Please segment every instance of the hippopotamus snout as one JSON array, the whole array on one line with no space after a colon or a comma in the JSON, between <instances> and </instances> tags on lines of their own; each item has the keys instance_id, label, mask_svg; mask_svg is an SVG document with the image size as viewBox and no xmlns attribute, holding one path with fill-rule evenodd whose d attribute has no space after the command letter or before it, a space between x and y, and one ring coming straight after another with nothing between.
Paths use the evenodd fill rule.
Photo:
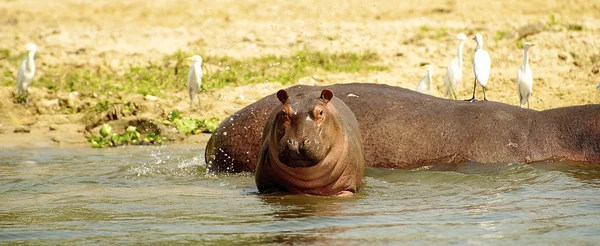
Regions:
<instances>
[{"instance_id":1,"label":"hippopotamus snout","mask_svg":"<svg viewBox=\"0 0 600 246\"><path fill-rule=\"evenodd\" d=\"M300 153L305 152L306 148L310 145L311 141L308 139L304 139L300 141L291 139L288 139L286 143L288 149L295 152Z\"/></svg>"},{"instance_id":2,"label":"hippopotamus snout","mask_svg":"<svg viewBox=\"0 0 600 246\"><path fill-rule=\"evenodd\" d=\"M318 161L314 153L313 143L315 143L315 141L308 138L301 138L297 139L293 138L290 138L284 141L283 140L282 148L279 152L278 156L281 161L285 163L290 163L291 166L300 167L306 167L318 163Z\"/></svg>"}]
</instances>

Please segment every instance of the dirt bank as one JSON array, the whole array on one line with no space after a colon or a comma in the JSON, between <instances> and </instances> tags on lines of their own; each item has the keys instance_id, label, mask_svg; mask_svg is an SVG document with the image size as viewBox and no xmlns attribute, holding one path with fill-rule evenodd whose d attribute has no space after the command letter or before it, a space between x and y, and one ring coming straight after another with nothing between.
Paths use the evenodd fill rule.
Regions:
<instances>
[{"instance_id":1,"label":"dirt bank","mask_svg":"<svg viewBox=\"0 0 600 246\"><path fill-rule=\"evenodd\" d=\"M24 54L24 45L32 41L40 47L36 56L37 78L49 70L64 67L88 70L107 69L119 75L132 66L153 63L178 50L204 55L227 55L233 57L256 57L270 54L287 55L304 48L334 52L351 52L372 51L380 55L388 71L356 74L321 73L301 79L296 83L315 84L345 83L355 81L390 84L413 89L425 72L418 67L425 62L434 65L434 95L441 95L445 68L456 52L456 33L463 32L470 36L477 32L484 36L486 49L492 58L492 74L487 95L489 99L517 105L515 80L518 68L522 61L522 51L517 48L518 42L529 41L537 44L530 52L530 63L535 77L531 107L538 110L572 105L600 103L600 92L594 88L600 79L600 2L591 0L569 1L494 1L483 4L477 0L373 1L232 1L77 1L73 0L51 1L32 0L28 1L4 1L0 3L0 86L0 147L85 145L87 136L84 105L91 107L100 98L116 98L141 105L140 115L128 116L161 119L170 111L176 109L195 117L224 117L244 106L285 86L275 81L232 88L215 89L202 94L202 109L189 113L187 94L183 91L166 93L160 98L150 98L134 93L111 95L99 91L95 94L53 90L32 84L30 102L25 106L14 103L16 69ZM457 95L462 98L469 98L473 79L471 61L475 42L469 39L465 44L462 88ZM203 141L207 136L198 136L189 141Z\"/></svg>"}]
</instances>

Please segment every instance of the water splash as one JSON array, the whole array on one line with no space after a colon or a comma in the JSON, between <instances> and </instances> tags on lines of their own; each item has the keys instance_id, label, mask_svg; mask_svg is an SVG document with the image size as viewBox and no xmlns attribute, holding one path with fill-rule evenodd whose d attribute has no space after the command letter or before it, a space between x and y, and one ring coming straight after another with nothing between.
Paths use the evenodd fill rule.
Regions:
<instances>
[{"instance_id":1,"label":"water splash","mask_svg":"<svg viewBox=\"0 0 600 246\"><path fill-rule=\"evenodd\" d=\"M202 155L191 156L191 158L188 153L194 153L196 150L184 149L166 149L166 147L161 147L156 149L147 149L147 158L139 158L140 163L131 165L127 171L137 177L153 177L157 175L176 176L204 175L206 172L206 164Z\"/></svg>"}]
</instances>

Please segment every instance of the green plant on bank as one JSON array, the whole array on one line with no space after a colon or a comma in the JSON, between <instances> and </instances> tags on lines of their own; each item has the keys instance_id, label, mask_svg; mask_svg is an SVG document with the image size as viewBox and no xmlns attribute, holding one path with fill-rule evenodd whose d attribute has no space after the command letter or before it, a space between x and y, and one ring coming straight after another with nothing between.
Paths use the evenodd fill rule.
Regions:
<instances>
[{"instance_id":1,"label":"green plant on bank","mask_svg":"<svg viewBox=\"0 0 600 246\"><path fill-rule=\"evenodd\" d=\"M158 144L162 144L166 139L157 134L152 132L148 133L143 136L136 130L136 127L131 126L127 127L126 131L122 134L114 133L111 134L112 128L109 124L104 124L100 130L99 129L100 136L92 136L88 138L88 140L93 148L101 148L118 146L123 145L127 145Z\"/></svg>"},{"instance_id":2,"label":"green plant on bank","mask_svg":"<svg viewBox=\"0 0 600 246\"><path fill-rule=\"evenodd\" d=\"M569 31L582 31L586 28L584 26L580 24L568 23L564 23L562 19L558 16L556 14L552 13L546 22L547 26L553 27L556 26L565 28Z\"/></svg>"},{"instance_id":3,"label":"green plant on bank","mask_svg":"<svg viewBox=\"0 0 600 246\"><path fill-rule=\"evenodd\" d=\"M220 88L227 86L237 86L255 83L272 82L280 82L284 84L295 82L299 79L320 72L347 73L364 73L372 71L384 71L388 68L380 64L381 59L378 54L369 51L358 53L351 52L333 53L303 49L297 51L290 55L270 55L240 59L224 56L203 55L204 63L204 80L203 89L208 90ZM49 90L87 93L100 92L107 93L111 92L123 94L132 93L145 95L164 96L170 95L174 91L185 91L189 62L185 59L194 54L178 51L156 62L150 62L144 65L137 65L125 68L123 72L116 72L108 68L110 66L85 67L81 68L70 65L42 66L37 69L45 71L34 79L32 86L48 88ZM15 86L16 80L8 68L0 68L5 78L3 85L8 86Z\"/></svg>"},{"instance_id":4,"label":"green plant on bank","mask_svg":"<svg viewBox=\"0 0 600 246\"><path fill-rule=\"evenodd\" d=\"M517 48L522 49L524 44L524 43L521 39L517 39L519 40L516 40L516 44Z\"/></svg>"},{"instance_id":5,"label":"green plant on bank","mask_svg":"<svg viewBox=\"0 0 600 246\"><path fill-rule=\"evenodd\" d=\"M582 31L584 30L584 26L579 24L570 24L566 25L567 30L572 31Z\"/></svg>"},{"instance_id":6,"label":"green plant on bank","mask_svg":"<svg viewBox=\"0 0 600 246\"><path fill-rule=\"evenodd\" d=\"M557 16L555 15L557 14L552 13L549 18L547 22L546 23L548 26L552 26L559 25L559 21Z\"/></svg>"},{"instance_id":7,"label":"green plant on bank","mask_svg":"<svg viewBox=\"0 0 600 246\"><path fill-rule=\"evenodd\" d=\"M449 37L450 35L450 31L447 27L443 26L439 28L433 28L429 26L425 25L418 27L418 35L423 38L427 37L436 40L438 40L445 37Z\"/></svg>"},{"instance_id":8,"label":"green plant on bank","mask_svg":"<svg viewBox=\"0 0 600 246\"><path fill-rule=\"evenodd\" d=\"M496 42L500 41L501 40L507 35L508 31L502 30L497 30L493 40Z\"/></svg>"},{"instance_id":9,"label":"green plant on bank","mask_svg":"<svg viewBox=\"0 0 600 246\"><path fill-rule=\"evenodd\" d=\"M201 133L210 133L214 131L218 126L220 122L217 118L212 117L207 119L195 119L188 117L181 116L179 111L176 110L169 113L167 117L167 121L163 123L170 125L174 125L179 133L188 135L193 134L193 135Z\"/></svg>"}]
</instances>

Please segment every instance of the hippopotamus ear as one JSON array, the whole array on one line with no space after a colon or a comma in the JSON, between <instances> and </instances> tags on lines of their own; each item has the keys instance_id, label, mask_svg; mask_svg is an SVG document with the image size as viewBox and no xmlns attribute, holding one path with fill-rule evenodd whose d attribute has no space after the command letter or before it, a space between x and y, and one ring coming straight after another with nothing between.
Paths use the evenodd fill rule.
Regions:
<instances>
[{"instance_id":1,"label":"hippopotamus ear","mask_svg":"<svg viewBox=\"0 0 600 246\"><path fill-rule=\"evenodd\" d=\"M320 98L326 103L328 103L334 96L333 92L332 91L328 89L323 89Z\"/></svg>"},{"instance_id":2,"label":"hippopotamus ear","mask_svg":"<svg viewBox=\"0 0 600 246\"><path fill-rule=\"evenodd\" d=\"M280 100L282 104L285 104L289 97L286 91L282 89L277 92L277 98Z\"/></svg>"}]
</instances>

